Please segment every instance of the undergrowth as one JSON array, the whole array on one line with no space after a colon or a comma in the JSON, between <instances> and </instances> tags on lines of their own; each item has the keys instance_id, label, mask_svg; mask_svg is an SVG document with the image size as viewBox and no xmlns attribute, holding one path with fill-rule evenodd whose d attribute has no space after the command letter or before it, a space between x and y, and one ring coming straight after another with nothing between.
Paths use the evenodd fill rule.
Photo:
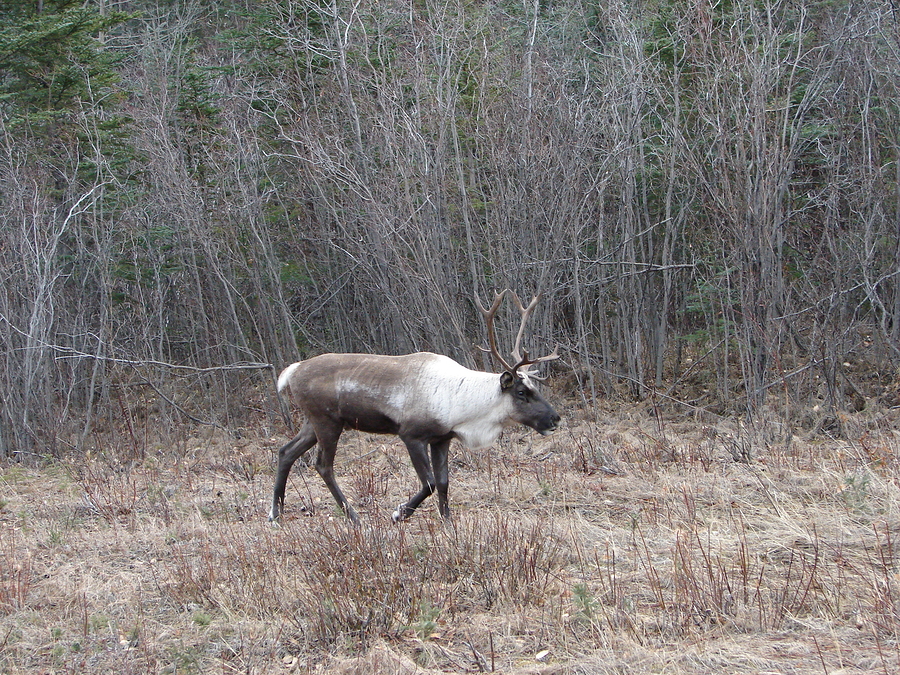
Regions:
<instances>
[{"instance_id":1,"label":"undergrowth","mask_svg":"<svg viewBox=\"0 0 900 675\"><path fill-rule=\"evenodd\" d=\"M0 481L0 673L103 671L132 672L319 672L365 662L372 672L473 671L521 672L553 662L563 672L607 673L656 669L675 673L776 671L789 661L792 672L893 672L900 661L900 503L897 446L890 433L840 441L817 438L768 441L735 425L663 424L653 418L642 427L571 421L567 432L545 440L512 434L487 453L458 452L451 469L452 523L442 523L430 505L401 526L390 523L389 512L416 484L400 445L362 436L345 448L339 472L364 520L357 528L335 514L329 495L312 469L294 473L282 524L273 527L264 520L272 483L271 457L278 444L266 441L236 449L227 437L184 444L176 457L155 452L121 461L108 452L32 468L5 466ZM362 661L379 653L391 667Z\"/></svg>"}]
</instances>

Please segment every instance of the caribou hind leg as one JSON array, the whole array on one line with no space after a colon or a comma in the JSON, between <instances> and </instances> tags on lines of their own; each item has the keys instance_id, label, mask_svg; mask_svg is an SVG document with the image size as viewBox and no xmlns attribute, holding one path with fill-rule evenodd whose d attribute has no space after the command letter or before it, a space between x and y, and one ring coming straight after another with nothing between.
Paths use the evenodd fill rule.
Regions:
<instances>
[{"instance_id":1,"label":"caribou hind leg","mask_svg":"<svg viewBox=\"0 0 900 675\"><path fill-rule=\"evenodd\" d=\"M279 518L283 510L287 478L294 463L311 448L317 443L317 437L312 425L307 421L296 436L279 450L279 461L274 490L272 506L269 515L269 521L274 521Z\"/></svg>"},{"instance_id":2,"label":"caribou hind leg","mask_svg":"<svg viewBox=\"0 0 900 675\"><path fill-rule=\"evenodd\" d=\"M337 442L343 430L343 426L328 424L324 426L320 425L315 429L319 444L319 449L316 464L316 470L322 478L338 505L342 508L346 516L356 525L360 522L357 514L349 503L337 484L334 475L333 465L337 448Z\"/></svg>"}]
</instances>

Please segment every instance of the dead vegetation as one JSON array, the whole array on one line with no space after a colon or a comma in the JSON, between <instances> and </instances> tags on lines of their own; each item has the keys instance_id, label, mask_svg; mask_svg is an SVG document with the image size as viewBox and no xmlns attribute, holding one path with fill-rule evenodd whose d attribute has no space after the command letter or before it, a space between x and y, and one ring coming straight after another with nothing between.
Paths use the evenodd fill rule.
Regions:
<instances>
[{"instance_id":1,"label":"dead vegetation","mask_svg":"<svg viewBox=\"0 0 900 675\"><path fill-rule=\"evenodd\" d=\"M265 522L273 476L273 454L283 439L200 434L141 448L99 446L80 459L31 467L6 464L0 479L0 673L120 672L365 673L476 672L533 673L816 673L895 672L900 664L900 586L899 441L891 411L846 415L843 437L829 437L819 425L795 434L775 414L752 428L724 419L690 419L654 412L641 405L596 415L570 408L565 427L549 439L511 431L490 452L473 453L453 445L451 474L454 526L443 525L430 505L403 526L391 525L389 513L417 484L401 444L390 438L347 435L336 468L364 523L354 528L336 514L330 496L313 470L294 471L282 526Z\"/></svg>"}]
</instances>

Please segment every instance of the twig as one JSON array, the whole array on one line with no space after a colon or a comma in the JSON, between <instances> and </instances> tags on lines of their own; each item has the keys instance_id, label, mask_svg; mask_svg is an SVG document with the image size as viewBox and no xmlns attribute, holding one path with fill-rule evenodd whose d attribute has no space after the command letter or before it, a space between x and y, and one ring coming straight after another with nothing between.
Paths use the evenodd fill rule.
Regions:
<instances>
[{"instance_id":1,"label":"twig","mask_svg":"<svg viewBox=\"0 0 900 675\"><path fill-rule=\"evenodd\" d=\"M786 518L784 513L773 497L768 487L764 482L761 475L757 472L753 466L748 463L741 463L741 466L751 473L756 478L760 485L765 496L776 512L781 518Z\"/></svg>"},{"instance_id":2,"label":"twig","mask_svg":"<svg viewBox=\"0 0 900 675\"><path fill-rule=\"evenodd\" d=\"M169 363L152 359L125 359L84 353L74 349L52 345L46 345L56 351L68 352L68 355L58 357L59 359L80 358L89 358L119 365L129 365L135 367L162 367L178 371L184 371L194 374L200 374L219 371L252 370L270 369L274 371L274 365L269 363L247 362L239 362L218 366L200 367Z\"/></svg>"},{"instance_id":3,"label":"twig","mask_svg":"<svg viewBox=\"0 0 900 675\"><path fill-rule=\"evenodd\" d=\"M824 675L828 675L828 671L821 648L815 636L812 636L823 669Z\"/></svg>"},{"instance_id":4,"label":"twig","mask_svg":"<svg viewBox=\"0 0 900 675\"><path fill-rule=\"evenodd\" d=\"M693 362L684 372L680 373L674 383L669 388L665 395L668 397L683 380L687 374L700 365L705 359L722 345L725 341L724 337L718 343L707 350L707 352Z\"/></svg>"},{"instance_id":5,"label":"twig","mask_svg":"<svg viewBox=\"0 0 900 675\"><path fill-rule=\"evenodd\" d=\"M491 672L495 672L495 653L493 637L493 633L491 631L489 634L490 651L491 655Z\"/></svg>"},{"instance_id":6,"label":"twig","mask_svg":"<svg viewBox=\"0 0 900 675\"><path fill-rule=\"evenodd\" d=\"M145 383L153 389L156 393L159 396L179 412L195 423L207 426L211 426L219 429L223 431L230 431L217 422L205 420L196 417L188 412L163 393L162 391L149 380L145 380Z\"/></svg>"},{"instance_id":7,"label":"twig","mask_svg":"<svg viewBox=\"0 0 900 675\"><path fill-rule=\"evenodd\" d=\"M474 644L470 641L463 641L469 647L472 652L475 659L478 667L481 672L487 672L488 668L486 660L484 656L475 648Z\"/></svg>"},{"instance_id":8,"label":"twig","mask_svg":"<svg viewBox=\"0 0 900 675\"><path fill-rule=\"evenodd\" d=\"M205 373L221 371L270 369L274 372L275 365L269 363L253 362L238 362L219 366L201 367L170 363L153 359L128 359L87 353L74 348L55 344L44 341L38 341L31 349L45 348L61 354L57 359L76 359L83 358L103 361L109 363L139 367L161 367L193 373ZM0 318L13 330L23 336L30 337L26 332L17 327L4 315L0 313Z\"/></svg>"}]
</instances>

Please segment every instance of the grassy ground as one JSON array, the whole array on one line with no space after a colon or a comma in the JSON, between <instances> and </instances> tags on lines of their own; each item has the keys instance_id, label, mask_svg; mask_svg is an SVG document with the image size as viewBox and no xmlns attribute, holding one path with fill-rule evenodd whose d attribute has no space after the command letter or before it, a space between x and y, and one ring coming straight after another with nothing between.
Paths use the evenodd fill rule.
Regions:
<instances>
[{"instance_id":1,"label":"grassy ground","mask_svg":"<svg viewBox=\"0 0 900 675\"><path fill-rule=\"evenodd\" d=\"M894 673L900 669L900 440L889 412L839 418L840 431L790 435L773 420L758 428L651 414L646 408L621 408L597 418L576 409L566 410L566 427L548 439L513 429L489 452L451 451L452 526L441 524L430 502L402 527L390 524L390 512L417 487L402 445L390 438L346 434L339 455L339 481L359 510L364 524L356 529L340 518L314 470L297 468L289 485L284 522L275 528L265 521L273 476L273 454L285 439L200 434L166 447L100 446L76 461L3 466L0 476L0 673L116 672L121 673L402 673L445 672L562 673Z\"/></svg>"}]
</instances>

